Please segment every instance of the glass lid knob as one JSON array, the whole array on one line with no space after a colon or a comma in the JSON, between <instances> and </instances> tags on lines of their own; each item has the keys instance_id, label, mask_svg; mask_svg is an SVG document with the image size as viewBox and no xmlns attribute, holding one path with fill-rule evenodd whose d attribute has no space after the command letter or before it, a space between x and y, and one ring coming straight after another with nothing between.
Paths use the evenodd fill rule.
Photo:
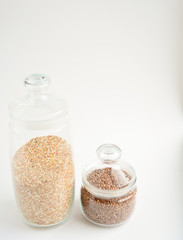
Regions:
<instances>
[{"instance_id":1,"label":"glass lid knob","mask_svg":"<svg viewBox=\"0 0 183 240\"><path fill-rule=\"evenodd\" d=\"M50 80L47 76L43 74L37 73L38 74L33 74L29 75L25 78L25 82L24 82L26 87L40 87L44 86L45 87L49 85L50 81Z\"/></svg>"},{"instance_id":2,"label":"glass lid knob","mask_svg":"<svg viewBox=\"0 0 183 240\"><path fill-rule=\"evenodd\" d=\"M111 144L103 144L105 145L101 145L97 150L98 151L96 151L99 158L102 162L107 163L112 163L116 162L120 159L121 155L121 150L118 146Z\"/></svg>"}]
</instances>

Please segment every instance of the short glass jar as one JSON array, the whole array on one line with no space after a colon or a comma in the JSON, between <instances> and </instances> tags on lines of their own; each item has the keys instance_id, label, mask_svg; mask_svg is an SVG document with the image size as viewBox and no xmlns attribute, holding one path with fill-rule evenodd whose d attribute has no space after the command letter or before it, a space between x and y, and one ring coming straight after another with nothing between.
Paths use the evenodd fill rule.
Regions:
<instances>
[{"instance_id":1,"label":"short glass jar","mask_svg":"<svg viewBox=\"0 0 183 240\"><path fill-rule=\"evenodd\" d=\"M57 99L48 93L48 89L50 81L47 76L40 74L32 74L27 77L24 83L27 90L27 94L24 98L13 104L10 108L10 148L13 182L17 204L21 214L26 223L33 226L45 227L57 224L65 221L70 214L74 195L74 170L72 152L70 140L68 114L68 109L66 103L61 99Z\"/></svg>"},{"instance_id":2,"label":"short glass jar","mask_svg":"<svg viewBox=\"0 0 183 240\"><path fill-rule=\"evenodd\" d=\"M121 152L120 148L114 145L110 144L104 144L97 149L97 156L101 160L88 166L84 169L82 178L81 197L81 207L83 215L90 221L93 223L104 226L114 226L122 223L128 219L131 215L133 211L135 206L136 192L136 175L134 169L129 165L125 162L120 160L121 156Z\"/></svg>"}]
</instances>

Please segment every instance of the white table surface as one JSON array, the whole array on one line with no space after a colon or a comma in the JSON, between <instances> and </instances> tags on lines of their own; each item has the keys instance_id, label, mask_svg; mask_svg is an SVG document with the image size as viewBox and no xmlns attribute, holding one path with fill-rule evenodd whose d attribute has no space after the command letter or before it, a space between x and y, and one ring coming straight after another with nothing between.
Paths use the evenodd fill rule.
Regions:
<instances>
[{"instance_id":1,"label":"white table surface","mask_svg":"<svg viewBox=\"0 0 183 240\"><path fill-rule=\"evenodd\" d=\"M96 239L155 240L183 240L183 140L183 98L183 89L181 83L183 74L180 62L181 36L181 1L175 0L146 0L119 1L113 0L82 1L34 0L30 1L18 0L1 0L0 5L0 27L1 31L0 46L0 81L1 85L0 90L1 157L0 178L0 240L15 239L21 240L54 239L84 239L91 240ZM24 94L23 80L26 75L35 72L40 72L49 75L52 80L52 92L56 95L63 96L69 102L73 142L76 179L76 193L73 212L70 221L62 225L47 229L37 229L31 228L24 224L20 218L16 207L11 179L8 146L8 115L7 106L9 102ZM123 159L132 164L136 170L138 178L137 204L133 215L127 223L115 228L105 228L96 226L88 222L82 217L79 205L79 199L82 169L87 163L95 159L95 151L98 146L107 142L113 143L120 146L123 151Z\"/></svg>"}]
</instances>

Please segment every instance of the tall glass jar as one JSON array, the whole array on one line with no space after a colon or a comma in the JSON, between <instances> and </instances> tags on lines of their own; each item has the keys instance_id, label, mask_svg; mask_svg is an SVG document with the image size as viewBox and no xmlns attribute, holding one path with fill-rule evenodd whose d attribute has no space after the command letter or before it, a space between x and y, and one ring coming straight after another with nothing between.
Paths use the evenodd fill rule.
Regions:
<instances>
[{"instance_id":1,"label":"tall glass jar","mask_svg":"<svg viewBox=\"0 0 183 240\"><path fill-rule=\"evenodd\" d=\"M24 98L13 104L10 108L10 145L11 161L13 180L17 204L21 214L27 223L34 226L45 227L57 224L65 221L70 214L74 195L74 170L72 153L69 132L68 111L66 103L63 100L57 99L47 93L50 81L47 76L40 74L31 74L25 80L25 86L27 90L27 94Z\"/></svg>"}]
</instances>

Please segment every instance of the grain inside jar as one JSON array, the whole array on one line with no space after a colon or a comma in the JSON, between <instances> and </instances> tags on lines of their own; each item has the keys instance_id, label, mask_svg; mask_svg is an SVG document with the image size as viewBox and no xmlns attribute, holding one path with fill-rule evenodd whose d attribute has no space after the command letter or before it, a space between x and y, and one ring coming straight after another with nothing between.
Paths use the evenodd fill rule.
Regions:
<instances>
[{"instance_id":1,"label":"grain inside jar","mask_svg":"<svg viewBox=\"0 0 183 240\"><path fill-rule=\"evenodd\" d=\"M13 164L12 166L16 197L20 210L26 221L30 222L34 225L53 225L63 221L66 217L70 209L72 203L74 187L74 170L71 149L67 141L60 137L51 135L49 136L37 137L32 139L18 150L13 157Z\"/></svg>"},{"instance_id":2,"label":"grain inside jar","mask_svg":"<svg viewBox=\"0 0 183 240\"><path fill-rule=\"evenodd\" d=\"M129 192L125 196L121 197L113 198L114 197L108 198L96 197L95 194L90 193L84 186L81 189L81 199L82 209L85 215L90 221L103 225L114 225L119 224L123 222L129 218L132 213L134 209L135 204L136 188ZM100 169L93 171L89 174L87 178L88 182L99 189L108 190L117 190L121 189L125 187L123 179L119 173L119 172L114 170L110 168L106 168L104 169ZM127 173L123 171L123 173L130 181L130 177Z\"/></svg>"}]
</instances>

